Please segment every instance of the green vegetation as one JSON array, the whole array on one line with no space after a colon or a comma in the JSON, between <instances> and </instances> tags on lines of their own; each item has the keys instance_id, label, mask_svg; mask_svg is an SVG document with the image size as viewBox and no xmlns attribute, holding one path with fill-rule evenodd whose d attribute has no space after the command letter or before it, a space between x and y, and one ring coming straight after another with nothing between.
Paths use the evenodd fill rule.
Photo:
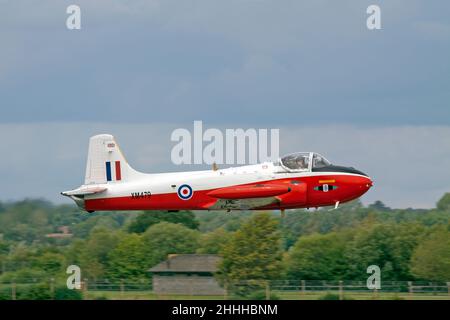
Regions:
<instances>
[{"instance_id":1,"label":"green vegetation","mask_svg":"<svg viewBox=\"0 0 450 320\"><path fill-rule=\"evenodd\" d=\"M181 224L189 228L194 229L198 229L199 224L195 217L194 213L189 211L169 212L155 211L157 212L147 212L147 214L140 215L132 222L128 228L129 232L142 233L146 231L149 227L160 222L164 221L176 224Z\"/></svg>"},{"instance_id":2,"label":"green vegetation","mask_svg":"<svg viewBox=\"0 0 450 320\"><path fill-rule=\"evenodd\" d=\"M282 272L282 251L280 234L277 227L278 223L272 216L267 213L257 213L251 217L233 234L228 242L222 249L223 260L219 268L218 277L224 285L228 285L230 290L235 294L239 296L243 296L254 297L256 291L262 290L265 285L263 280L269 280L281 278ZM247 281L244 286L239 285L243 281Z\"/></svg>"},{"instance_id":3,"label":"green vegetation","mask_svg":"<svg viewBox=\"0 0 450 320\"><path fill-rule=\"evenodd\" d=\"M265 296L266 280L349 280L366 281L368 275L366 271L368 265L377 265L381 268L383 281L450 281L450 194L445 194L433 209L391 209L378 201L366 207L357 201L345 204L336 210L291 210L282 219L278 212L177 212L109 212L88 214L71 205L54 205L44 200L27 200L16 202L0 203L0 299L11 297L11 283L17 283L16 299L73 299L82 298L79 293L65 289L67 265L75 264L81 267L83 278L89 279L90 283L107 280L117 284L123 280L133 283L149 282L151 276L147 270L173 253L202 253L219 254L224 258L217 278L237 296ZM239 288L239 282L254 281L249 291ZM284 299L289 293L277 291L276 295ZM103 293L99 297L111 298Z\"/></svg>"},{"instance_id":4,"label":"green vegetation","mask_svg":"<svg viewBox=\"0 0 450 320\"><path fill-rule=\"evenodd\" d=\"M267 213L258 213L242 224L241 228L234 233L227 245L224 246L222 253L224 258L219 271L220 276L226 281L237 282L244 280L263 280L278 279L281 275L281 263L282 255L280 235L277 228L278 222Z\"/></svg>"},{"instance_id":5,"label":"green vegetation","mask_svg":"<svg viewBox=\"0 0 450 320\"><path fill-rule=\"evenodd\" d=\"M450 278L450 233L448 227L439 227L429 233L427 237L419 244L413 254L411 264L412 274L419 278L437 281L448 281Z\"/></svg>"},{"instance_id":6,"label":"green vegetation","mask_svg":"<svg viewBox=\"0 0 450 320\"><path fill-rule=\"evenodd\" d=\"M227 246L231 238L232 233L226 231L222 228L217 228L216 230L209 232L201 234L200 239L201 246L197 249L197 253L202 254L220 254L223 250L225 246Z\"/></svg>"},{"instance_id":7,"label":"green vegetation","mask_svg":"<svg viewBox=\"0 0 450 320\"><path fill-rule=\"evenodd\" d=\"M340 280L342 275L347 271L348 265L347 260L344 253L348 242L352 240L352 236L350 232L343 232L341 233L334 232L327 234L314 234L301 237L291 249L285 259L285 263L287 270L287 277L293 279L317 279Z\"/></svg>"}]
</instances>

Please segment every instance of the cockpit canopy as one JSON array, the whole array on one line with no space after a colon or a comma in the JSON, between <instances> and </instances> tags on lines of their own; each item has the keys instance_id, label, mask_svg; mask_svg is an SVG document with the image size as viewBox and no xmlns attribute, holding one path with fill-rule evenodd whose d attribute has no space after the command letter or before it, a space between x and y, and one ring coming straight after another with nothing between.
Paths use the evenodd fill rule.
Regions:
<instances>
[{"instance_id":1,"label":"cockpit canopy","mask_svg":"<svg viewBox=\"0 0 450 320\"><path fill-rule=\"evenodd\" d=\"M299 171L310 171L314 168L318 168L325 167L331 165L329 161L318 153L310 152L300 152L296 153L289 154L280 158L279 163L283 168L287 170L292 172Z\"/></svg>"}]
</instances>

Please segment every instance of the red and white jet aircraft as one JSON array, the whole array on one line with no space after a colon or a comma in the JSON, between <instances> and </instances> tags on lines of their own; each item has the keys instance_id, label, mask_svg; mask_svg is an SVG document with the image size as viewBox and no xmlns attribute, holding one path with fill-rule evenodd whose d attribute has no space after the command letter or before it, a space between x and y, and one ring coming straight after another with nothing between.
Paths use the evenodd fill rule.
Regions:
<instances>
[{"instance_id":1,"label":"red and white jet aircraft","mask_svg":"<svg viewBox=\"0 0 450 320\"><path fill-rule=\"evenodd\" d=\"M366 174L353 168L333 165L322 156L312 152L302 152L287 155L274 162L269 162L253 165L201 171L147 174L138 172L130 167L112 135L102 134L90 138L86 172L84 184L75 190L62 192L62 194L71 198L82 208L89 212L111 210L253 210L307 208L325 206L335 206L362 196L372 185L372 181Z\"/></svg>"}]
</instances>

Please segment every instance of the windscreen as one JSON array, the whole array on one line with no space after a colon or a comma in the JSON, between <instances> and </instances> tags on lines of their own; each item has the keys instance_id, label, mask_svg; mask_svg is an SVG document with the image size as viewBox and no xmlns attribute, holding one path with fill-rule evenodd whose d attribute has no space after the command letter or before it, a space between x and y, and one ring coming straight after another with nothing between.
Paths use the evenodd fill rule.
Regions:
<instances>
[{"instance_id":1,"label":"windscreen","mask_svg":"<svg viewBox=\"0 0 450 320\"><path fill-rule=\"evenodd\" d=\"M329 161L319 154L315 153L313 156L313 168L319 168L326 167L332 164Z\"/></svg>"}]
</instances>

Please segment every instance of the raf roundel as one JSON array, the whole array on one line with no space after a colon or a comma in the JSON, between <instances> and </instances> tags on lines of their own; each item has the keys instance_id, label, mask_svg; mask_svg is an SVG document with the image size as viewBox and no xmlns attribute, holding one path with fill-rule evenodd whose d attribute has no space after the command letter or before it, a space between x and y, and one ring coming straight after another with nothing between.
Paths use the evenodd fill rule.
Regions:
<instances>
[{"instance_id":1,"label":"raf roundel","mask_svg":"<svg viewBox=\"0 0 450 320\"><path fill-rule=\"evenodd\" d=\"M179 186L177 193L180 199L184 200L188 200L193 196L193 192L192 187L186 184L184 184Z\"/></svg>"}]
</instances>

